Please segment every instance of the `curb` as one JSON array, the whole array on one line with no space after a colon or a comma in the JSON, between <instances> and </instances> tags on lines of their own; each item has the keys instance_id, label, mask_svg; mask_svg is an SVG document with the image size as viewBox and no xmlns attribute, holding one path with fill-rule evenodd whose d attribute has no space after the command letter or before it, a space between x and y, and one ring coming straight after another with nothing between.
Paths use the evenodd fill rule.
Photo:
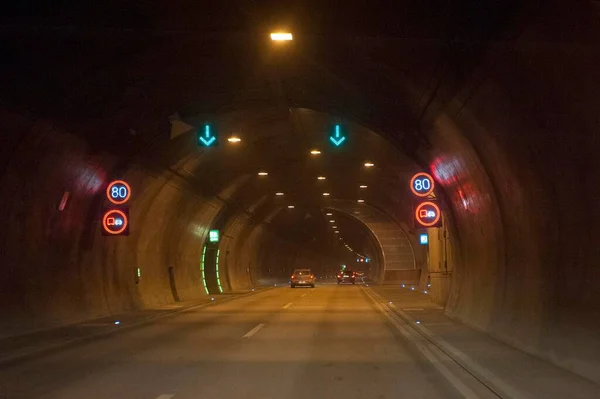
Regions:
<instances>
[{"instance_id":1,"label":"curb","mask_svg":"<svg viewBox=\"0 0 600 399\"><path fill-rule=\"evenodd\" d=\"M500 398L528 399L530 397L509 384L490 370L477 362L451 344L414 320L411 316L388 301L372 289L363 287L364 290L369 290L371 294L392 312L402 319L410 327L456 363Z\"/></svg>"}]
</instances>

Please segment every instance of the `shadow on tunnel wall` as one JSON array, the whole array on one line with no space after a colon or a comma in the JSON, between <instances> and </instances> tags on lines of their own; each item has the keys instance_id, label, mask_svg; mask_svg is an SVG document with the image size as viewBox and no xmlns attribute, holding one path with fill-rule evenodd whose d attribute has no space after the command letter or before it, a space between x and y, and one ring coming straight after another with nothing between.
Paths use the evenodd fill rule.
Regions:
<instances>
[{"instance_id":1,"label":"shadow on tunnel wall","mask_svg":"<svg viewBox=\"0 0 600 399\"><path fill-rule=\"evenodd\" d=\"M598 105L596 92L600 79L589 69L599 61L598 53L580 45L542 46L526 34L509 48L499 44L491 44L471 79L457 91L452 88L442 89L423 122L422 129L428 136L430 148L420 154L437 180L450 207L450 242L455 251L455 269L447 309L449 314L506 342L559 364L593 380L600 381L600 337L600 301L598 257L598 205L594 202L600 195L597 179L600 169L596 154L600 149L597 138L598 120L590 117Z\"/></svg>"}]
</instances>

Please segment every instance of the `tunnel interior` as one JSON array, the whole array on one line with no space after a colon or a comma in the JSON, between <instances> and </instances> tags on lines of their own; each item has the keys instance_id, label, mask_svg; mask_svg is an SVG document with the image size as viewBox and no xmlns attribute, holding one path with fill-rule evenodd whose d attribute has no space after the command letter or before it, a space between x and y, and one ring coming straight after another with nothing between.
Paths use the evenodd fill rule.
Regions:
<instances>
[{"instance_id":1,"label":"tunnel interior","mask_svg":"<svg viewBox=\"0 0 600 399\"><path fill-rule=\"evenodd\" d=\"M446 25L447 31L413 31L397 37L362 34L330 36L307 29L287 46L274 46L260 34L248 42L244 33L181 34L162 30L146 32L111 30L2 30L2 47L13 62L2 64L1 208L6 227L0 231L3 277L0 282L2 330L9 335L226 292L237 292L285 280L293 268L308 265L323 276L360 255L370 258L370 278L379 283L407 281L422 288L430 284L430 295L452 317L526 351L599 382L599 328L598 207L597 106L598 23L595 11L582 3L569 9L552 3L500 11L487 31L469 31L469 21ZM429 229L430 247L420 246L413 221L414 201L407 184L412 175L423 170L433 175L437 186L435 195L443 210L443 228ZM117 178L131 185L129 237L106 237L100 234L107 184ZM392 227L401 241L397 269L392 269L383 234ZM208 123L217 135L218 145L198 147L198 132ZM349 137L339 148L327 141L338 124ZM219 242L210 242L209 230L219 230Z\"/></svg>"}]
</instances>

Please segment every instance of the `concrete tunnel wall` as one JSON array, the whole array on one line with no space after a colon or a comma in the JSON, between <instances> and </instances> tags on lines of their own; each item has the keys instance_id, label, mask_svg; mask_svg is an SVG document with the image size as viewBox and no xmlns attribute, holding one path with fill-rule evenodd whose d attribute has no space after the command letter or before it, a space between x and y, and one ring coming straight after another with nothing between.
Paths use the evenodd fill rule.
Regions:
<instances>
[{"instance_id":1,"label":"concrete tunnel wall","mask_svg":"<svg viewBox=\"0 0 600 399\"><path fill-rule=\"evenodd\" d=\"M418 128L426 136L416 153L425 168L433 172L447 203L455 269L447 307L449 314L506 341L600 382L599 343L600 276L599 259L599 184L597 97L600 81L596 68L600 60L597 45L598 30L597 13L578 5L570 4L563 7L548 7L554 15L539 15L532 28L523 29L518 39L487 44L468 65L450 65L441 73L439 89L418 91L425 103ZM2 154L14 160L5 166L13 173L3 173L1 207L9 227L1 231L6 278L0 280L3 312L8 326L55 321L64 322L118 310L116 305L108 306L106 298L114 298L122 309L139 307L166 299L164 284L157 284L157 296L141 297L128 281L130 272L115 270L114 260L123 248L83 232L86 225L78 219L90 218L95 186L93 173L105 173L117 162L112 155L89 152L85 143L68 136L52 135L53 143L39 142L41 131L52 129L38 121L35 134L3 136ZM68 217L58 217L54 210L63 190L61 164L84 167L68 180L74 189ZM173 70L167 80L161 72L157 92L172 94L189 87L188 98L207 91L184 78L173 90L166 81L188 74ZM30 132L34 123L26 118L2 115L4 132ZM151 108L150 99L158 98L140 89L144 98L129 97L140 109ZM195 76L204 63L172 62L189 68ZM455 54L469 53L468 43L452 43ZM373 96L371 109L389 110ZM164 193L162 201L174 200L175 194ZM144 170L130 172L143 180ZM422 100L409 92L408 97L420 104ZM335 90L331 90L329 103L335 103ZM73 281L69 286L56 286L60 281ZM306 98L320 91L304 90ZM162 242L157 238L147 237L147 242ZM402 59L422 62L417 56ZM410 77L410 68L400 69ZM189 249L189 260L197 255ZM314 103L328 101L315 97ZM190 277L196 273L190 264Z\"/></svg>"},{"instance_id":2,"label":"concrete tunnel wall","mask_svg":"<svg viewBox=\"0 0 600 399\"><path fill-rule=\"evenodd\" d=\"M124 160L107 153L96 153L81 139L59 130L48 122L31 120L2 110L0 114L3 130L1 189L0 207L5 226L0 233L0 250L2 254L0 288L0 313L4 315L0 326L4 336L145 308L173 303L177 299L186 300L205 296L200 267L201 253L210 227L226 206L227 196L203 197L192 190L188 184L170 170L149 170L137 163L122 164ZM250 289L264 273L259 270L293 262L293 254L301 251L294 242L282 240L242 212L233 215L222 232L225 255L223 261L225 290ZM134 193L129 203L131 228L129 237L103 237L100 233L99 220L104 201L106 185L114 176L128 180ZM58 205L65 190L70 194L65 211L58 211ZM141 271L141 280L136 284L134 276L138 267Z\"/></svg>"},{"instance_id":3,"label":"concrete tunnel wall","mask_svg":"<svg viewBox=\"0 0 600 399\"><path fill-rule=\"evenodd\" d=\"M424 127L431 145L429 149L422 152L451 206L451 246L456 249L456 268L447 308L450 314L511 344L551 360L593 380L600 381L600 337L596 334L600 329L599 250L598 208L600 170L597 116L599 75L590 69L600 61L598 52L589 47L574 45L530 47L526 37L509 49L502 45L492 47L475 72L473 80L464 83L459 91L448 85L442 88L428 114Z\"/></svg>"}]
</instances>

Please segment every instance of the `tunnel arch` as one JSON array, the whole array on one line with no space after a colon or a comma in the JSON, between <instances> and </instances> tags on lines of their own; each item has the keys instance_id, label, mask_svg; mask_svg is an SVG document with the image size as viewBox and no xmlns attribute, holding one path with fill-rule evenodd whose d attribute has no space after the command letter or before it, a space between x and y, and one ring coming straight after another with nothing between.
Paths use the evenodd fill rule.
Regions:
<instances>
[{"instance_id":1,"label":"tunnel arch","mask_svg":"<svg viewBox=\"0 0 600 399\"><path fill-rule=\"evenodd\" d=\"M326 125L331 125L331 120L341 120L339 118L304 108L294 110L289 109L290 119L294 119L292 125L297 124L301 125L300 131L294 132L294 125L288 133L277 132L277 128L261 129L261 115L265 115L267 121L281 120L288 124L287 115L281 116L281 112L278 108L262 109L258 112L256 107L245 104L234 109L228 108L226 113L218 117L214 116L212 121L217 122L221 141L225 142L226 132L231 131L247 140L250 136L251 142L246 146L252 146L256 143L263 143L265 138L272 138L283 137L279 140L294 140L301 136L308 139L302 141L301 145L304 150L308 148L321 148L326 145L327 138L326 133L327 129ZM184 122L178 117L173 120L174 130L171 137L189 143L188 139L182 140L183 136L195 136L197 127L206 120L205 112L199 112L199 117L188 116ZM379 145L378 149L382 149L386 142L385 138L378 138L377 134L363 128L344 118L349 130L353 135L352 140L357 142L354 148L346 152L354 152L356 147L363 151L366 146L360 142L367 140L375 140ZM419 282L419 275L403 279L397 276L396 280ZM195 157L191 160L198 169L203 167L199 157ZM252 131L248 132L244 127L249 125L253 126L258 130L258 134ZM206 151L212 151L216 154L227 149L215 148ZM411 254L413 271L417 269L415 263L413 254ZM321 128L314 128L315 123L310 123L311 119L316 120ZM383 282L385 272L375 279ZM403 229L397 230L402 236L406 237ZM189 146L187 150L198 151L195 147ZM409 242L406 246L412 251L412 246ZM415 165L409 165L413 170L417 170ZM254 170L261 169L255 165ZM421 259L419 271L423 263ZM247 113L253 113L250 118ZM232 223L238 223L236 218ZM402 224L407 225L406 219ZM184 163L181 168L186 168ZM406 170L404 174L408 177ZM268 148L264 152L269 152ZM184 159L189 157L184 155Z\"/></svg>"},{"instance_id":2,"label":"tunnel arch","mask_svg":"<svg viewBox=\"0 0 600 399\"><path fill-rule=\"evenodd\" d=\"M402 227L388 215L367 204L358 204L348 201L338 200L333 202L326 210L330 209L342 213L347 217L358 220L371 234L378 245L382 264L377 274L370 277L378 283L392 284L396 283L419 284L421 272L426 275L426 270L417 267L417 257L420 258L419 266L423 266L422 253L417 254L413 241Z\"/></svg>"},{"instance_id":3,"label":"tunnel arch","mask_svg":"<svg viewBox=\"0 0 600 399\"><path fill-rule=\"evenodd\" d=\"M425 168L440 158L457 178L441 184L452 218L454 245L461 250L447 311L468 323L525 350L543 356L598 381L593 365L597 365L580 342L597 348L598 342L587 335L598 328L593 322L600 302L595 283L599 278L596 263L596 211L596 132L597 76L589 66L597 64L595 13L580 5L572 5L573 11L551 4L544 9L545 22L524 26L519 36L500 36L501 40L403 40L384 38L323 39L323 45L303 43L312 59L353 85L333 84L307 68L305 83L293 87L312 109L329 97L331 106L390 136L403 134L403 148ZM160 152L168 133L168 115L202 96L222 105L231 102L233 92L242 94L237 99L260 97L268 103L283 103L268 84L245 77L246 71L235 69L254 58L242 54L247 44L234 44L241 62L224 64L208 58L220 45L214 34L210 39L118 36L120 46L100 45L102 38L90 38L85 55L65 69L64 62L36 44L37 34L19 32L24 48L39 49L35 62L46 67L43 75L3 65L16 83L7 82L2 117L7 133L1 151L4 166L2 208L11 227L2 236L10 284L4 281L8 317L30 327L43 321L64 322L170 301L163 266L154 271L143 264L142 285L161 275L160 283L146 293L132 283L130 270L140 259L151 264L157 257L132 254L131 245L97 239L94 221L99 206L96 188L124 164L139 188L161 178L165 184L144 227L151 228L154 218L175 213L164 203L171 202L189 214L186 231L203 232L210 223L210 214L225 205L211 196L223 188L188 174L169 171L179 153L173 148ZM190 234L179 242L189 248L189 262L196 265L181 274L194 293L198 281L196 235ZM572 36L562 14L580 16L585 22ZM57 212L55 203L66 190L72 194L66 213ZM65 35L83 41L76 33L66 33L61 37L49 35L43 46L59 45ZM164 231L183 231L185 225L175 215ZM47 81L63 82L49 87L44 96L30 96ZM51 288L61 281L75 282L59 294ZM414 90L399 90L396 79L413 83ZM164 238L160 257L169 257L175 244L163 244ZM572 187L573 181L581 181L586 197ZM340 53L322 54L335 43ZM392 199L386 207L391 214L396 210ZM570 324L581 328L566 331Z\"/></svg>"}]
</instances>

